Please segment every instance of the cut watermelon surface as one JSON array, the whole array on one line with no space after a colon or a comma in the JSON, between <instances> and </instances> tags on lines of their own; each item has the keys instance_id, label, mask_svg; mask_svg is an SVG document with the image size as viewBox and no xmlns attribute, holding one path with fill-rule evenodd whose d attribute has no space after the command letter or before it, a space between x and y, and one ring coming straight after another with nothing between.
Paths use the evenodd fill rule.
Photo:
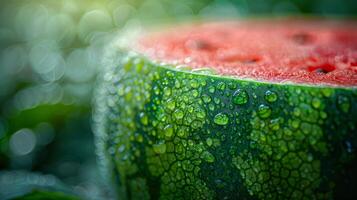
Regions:
<instances>
[{"instance_id":1,"label":"cut watermelon surface","mask_svg":"<svg viewBox=\"0 0 357 200\"><path fill-rule=\"evenodd\" d=\"M265 81L303 83L310 84L321 84L353 86L357 85L357 24L351 22L347 23L312 21L261 21L257 22L234 22L199 24L184 27L178 32L175 27L171 30L143 37L137 46L138 51L146 54L151 58L173 64L189 65L194 68L210 67L216 70L218 74Z\"/></svg>"},{"instance_id":2,"label":"cut watermelon surface","mask_svg":"<svg viewBox=\"0 0 357 200\"><path fill-rule=\"evenodd\" d=\"M114 184L119 198L128 199L312 199L351 198L356 195L354 188L357 183L357 164L356 160L357 132L357 29L354 22L306 20L254 20L231 22L208 22L174 26L166 29L143 34L125 46L119 45L111 48L106 59L106 68L96 96L96 108L94 116L98 156L106 175Z\"/></svg>"}]
</instances>

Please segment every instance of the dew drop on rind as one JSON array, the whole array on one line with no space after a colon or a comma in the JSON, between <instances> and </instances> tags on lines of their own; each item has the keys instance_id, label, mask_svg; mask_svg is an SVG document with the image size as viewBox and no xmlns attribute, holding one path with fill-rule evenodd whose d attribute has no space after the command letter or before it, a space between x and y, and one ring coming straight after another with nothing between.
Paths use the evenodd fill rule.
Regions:
<instances>
[{"instance_id":1,"label":"dew drop on rind","mask_svg":"<svg viewBox=\"0 0 357 200\"><path fill-rule=\"evenodd\" d=\"M140 113L139 118L140 118L140 122L144 125L147 125L148 123L148 117L144 114L146 113Z\"/></svg>"},{"instance_id":2,"label":"dew drop on rind","mask_svg":"<svg viewBox=\"0 0 357 200\"><path fill-rule=\"evenodd\" d=\"M197 90L193 90L192 93L193 98L194 97L198 97L199 93Z\"/></svg>"},{"instance_id":3,"label":"dew drop on rind","mask_svg":"<svg viewBox=\"0 0 357 200\"><path fill-rule=\"evenodd\" d=\"M199 119L204 119L206 116L206 112L205 114L204 110L196 110L196 117Z\"/></svg>"},{"instance_id":4,"label":"dew drop on rind","mask_svg":"<svg viewBox=\"0 0 357 200\"><path fill-rule=\"evenodd\" d=\"M239 89L233 94L233 103L237 104L238 105L242 105L247 103L248 101L248 94L245 90Z\"/></svg>"},{"instance_id":5,"label":"dew drop on rind","mask_svg":"<svg viewBox=\"0 0 357 200\"><path fill-rule=\"evenodd\" d=\"M227 115L228 114L221 113L217 114L214 118L214 123L216 123L218 125L227 125L229 121L229 119Z\"/></svg>"},{"instance_id":6,"label":"dew drop on rind","mask_svg":"<svg viewBox=\"0 0 357 200\"><path fill-rule=\"evenodd\" d=\"M208 146L212 146L213 142L214 141L210 138L208 138L206 139L206 143Z\"/></svg>"},{"instance_id":7,"label":"dew drop on rind","mask_svg":"<svg viewBox=\"0 0 357 200\"><path fill-rule=\"evenodd\" d=\"M313 98L311 103L313 107L317 109L321 106L321 102L319 98Z\"/></svg>"},{"instance_id":8,"label":"dew drop on rind","mask_svg":"<svg viewBox=\"0 0 357 200\"><path fill-rule=\"evenodd\" d=\"M215 91L215 87L214 86L210 86L209 88L209 92L212 93L216 92Z\"/></svg>"},{"instance_id":9,"label":"dew drop on rind","mask_svg":"<svg viewBox=\"0 0 357 200\"><path fill-rule=\"evenodd\" d=\"M266 101L271 103L276 101L278 97L276 93L272 91L268 90L267 92L266 90L265 97Z\"/></svg>"},{"instance_id":10,"label":"dew drop on rind","mask_svg":"<svg viewBox=\"0 0 357 200\"><path fill-rule=\"evenodd\" d=\"M203 96L202 94L202 99L204 103L210 103L211 101L211 97L205 94Z\"/></svg>"},{"instance_id":11,"label":"dew drop on rind","mask_svg":"<svg viewBox=\"0 0 357 200\"><path fill-rule=\"evenodd\" d=\"M279 122L279 118L275 119L272 119L270 122L269 126L272 130L276 131L279 130L280 126Z\"/></svg>"},{"instance_id":12,"label":"dew drop on rind","mask_svg":"<svg viewBox=\"0 0 357 200\"><path fill-rule=\"evenodd\" d=\"M160 142L158 143L153 145L153 151L158 154L162 154L166 152L166 144L164 142Z\"/></svg>"},{"instance_id":13,"label":"dew drop on rind","mask_svg":"<svg viewBox=\"0 0 357 200\"><path fill-rule=\"evenodd\" d=\"M167 101L167 108L172 111L173 110L175 109L175 101L174 101L170 99L170 100Z\"/></svg>"},{"instance_id":14,"label":"dew drop on rind","mask_svg":"<svg viewBox=\"0 0 357 200\"><path fill-rule=\"evenodd\" d=\"M262 118L268 118L271 114L271 108L269 106L262 104L258 107L258 115Z\"/></svg>"},{"instance_id":15,"label":"dew drop on rind","mask_svg":"<svg viewBox=\"0 0 357 200\"><path fill-rule=\"evenodd\" d=\"M209 104L209 109L210 111L214 111L215 109L215 108L214 104Z\"/></svg>"},{"instance_id":16,"label":"dew drop on rind","mask_svg":"<svg viewBox=\"0 0 357 200\"><path fill-rule=\"evenodd\" d=\"M177 109L174 113L174 117L178 120L182 119L184 115L183 111L178 109L178 111Z\"/></svg>"},{"instance_id":17,"label":"dew drop on rind","mask_svg":"<svg viewBox=\"0 0 357 200\"><path fill-rule=\"evenodd\" d=\"M225 84L224 82L220 82L219 84L218 82L217 89L218 89L222 91L225 90L226 85Z\"/></svg>"},{"instance_id":18,"label":"dew drop on rind","mask_svg":"<svg viewBox=\"0 0 357 200\"><path fill-rule=\"evenodd\" d=\"M185 134L185 133L184 129L178 129L177 134L179 137L183 137Z\"/></svg>"},{"instance_id":19,"label":"dew drop on rind","mask_svg":"<svg viewBox=\"0 0 357 200\"><path fill-rule=\"evenodd\" d=\"M211 163L215 161L215 158L210 152L206 151L202 153L201 158L203 159L207 162Z\"/></svg>"},{"instance_id":20,"label":"dew drop on rind","mask_svg":"<svg viewBox=\"0 0 357 200\"><path fill-rule=\"evenodd\" d=\"M214 101L216 104L220 104L221 102L220 98L215 97L214 100Z\"/></svg>"},{"instance_id":21,"label":"dew drop on rind","mask_svg":"<svg viewBox=\"0 0 357 200\"><path fill-rule=\"evenodd\" d=\"M175 88L177 88L177 89L181 87L181 85L180 81L176 80L175 83Z\"/></svg>"},{"instance_id":22,"label":"dew drop on rind","mask_svg":"<svg viewBox=\"0 0 357 200\"><path fill-rule=\"evenodd\" d=\"M322 89L322 94L326 97L330 97L332 95L333 91L331 88L326 88Z\"/></svg>"},{"instance_id":23,"label":"dew drop on rind","mask_svg":"<svg viewBox=\"0 0 357 200\"><path fill-rule=\"evenodd\" d=\"M167 125L164 129L165 136L168 137L172 137L174 132L172 125Z\"/></svg>"},{"instance_id":24,"label":"dew drop on rind","mask_svg":"<svg viewBox=\"0 0 357 200\"><path fill-rule=\"evenodd\" d=\"M197 80L193 79L192 81L191 79L190 86L195 89L199 87L199 84Z\"/></svg>"}]
</instances>

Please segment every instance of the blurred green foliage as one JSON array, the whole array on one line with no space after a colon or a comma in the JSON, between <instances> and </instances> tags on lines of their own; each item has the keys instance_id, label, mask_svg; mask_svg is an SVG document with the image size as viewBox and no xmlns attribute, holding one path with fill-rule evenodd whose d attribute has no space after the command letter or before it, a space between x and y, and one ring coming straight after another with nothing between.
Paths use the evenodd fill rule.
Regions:
<instances>
[{"instance_id":1,"label":"blurred green foliage","mask_svg":"<svg viewBox=\"0 0 357 200\"><path fill-rule=\"evenodd\" d=\"M0 171L0 195L1 199L10 199L25 195L29 198L35 196L40 197L38 196L46 197L47 195L47 199L54 199L51 197L57 197L64 196L61 194L67 194L70 196L74 196L73 190L62 183L62 182L52 175L44 175L37 173L33 173L22 171Z\"/></svg>"},{"instance_id":2,"label":"blurred green foliage","mask_svg":"<svg viewBox=\"0 0 357 200\"><path fill-rule=\"evenodd\" d=\"M151 24L183 21L193 19L249 17L258 15L269 16L308 14L322 16L355 17L357 10L356 0L292 0L288 1L276 0L157 0L65 0L58 1L44 0L0 0L1 5L0 10L0 172L4 170L21 170L34 171L55 175L72 188L74 192L87 199L110 198L110 191L100 179L95 161L95 155L91 125L91 99L96 77L102 68L100 61L106 44L126 29ZM24 174L22 184L5 185L0 181L0 188L8 187L29 187L30 182ZM34 192L24 199L33 199L33 195L47 195ZM5 191L0 191L0 200L3 196ZM15 196L20 193L10 189ZM15 172L12 176L17 177Z\"/></svg>"},{"instance_id":3,"label":"blurred green foliage","mask_svg":"<svg viewBox=\"0 0 357 200\"><path fill-rule=\"evenodd\" d=\"M79 200L79 198L74 196L70 196L70 195L58 192L52 192L35 190L34 191L30 193L20 197L15 198L14 200Z\"/></svg>"}]
</instances>

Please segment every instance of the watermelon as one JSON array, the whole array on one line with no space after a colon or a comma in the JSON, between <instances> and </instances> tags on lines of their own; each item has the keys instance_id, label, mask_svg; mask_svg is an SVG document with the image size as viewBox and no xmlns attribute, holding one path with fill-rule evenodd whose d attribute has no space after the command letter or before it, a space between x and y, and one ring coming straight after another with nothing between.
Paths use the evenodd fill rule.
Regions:
<instances>
[{"instance_id":1,"label":"watermelon","mask_svg":"<svg viewBox=\"0 0 357 200\"><path fill-rule=\"evenodd\" d=\"M105 62L106 66L96 96L96 106L94 117L98 156L106 177L111 179L120 199L324 199L353 197L356 193L354 187L356 183L357 107L357 27L354 21L285 20L257 20L206 22L177 25L139 34L136 38L126 37L127 43L117 42L109 49Z\"/></svg>"}]
</instances>

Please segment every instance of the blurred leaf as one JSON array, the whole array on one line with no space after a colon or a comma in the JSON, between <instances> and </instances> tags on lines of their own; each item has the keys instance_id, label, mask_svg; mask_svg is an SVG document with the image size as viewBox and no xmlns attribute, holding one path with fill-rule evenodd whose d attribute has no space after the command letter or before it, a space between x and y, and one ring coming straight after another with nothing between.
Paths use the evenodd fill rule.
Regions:
<instances>
[{"instance_id":1,"label":"blurred leaf","mask_svg":"<svg viewBox=\"0 0 357 200\"><path fill-rule=\"evenodd\" d=\"M77 200L80 198L70 195L59 192L52 192L48 191L34 190L34 191L30 193L20 197L15 198L12 200Z\"/></svg>"},{"instance_id":2,"label":"blurred leaf","mask_svg":"<svg viewBox=\"0 0 357 200\"><path fill-rule=\"evenodd\" d=\"M73 105L69 105L58 103L60 104L48 105L40 105L34 108L28 109L17 113L12 115L9 119L9 125L13 130L11 131L17 131L15 130L21 127L25 127L30 128L42 122L51 122L55 124L59 124L67 117L72 114L79 113L86 113L90 112L88 107L84 106Z\"/></svg>"},{"instance_id":3,"label":"blurred leaf","mask_svg":"<svg viewBox=\"0 0 357 200\"><path fill-rule=\"evenodd\" d=\"M59 199L78 199L80 198L75 197L71 189L65 185L55 177L51 175L44 175L36 173L32 173L23 171L0 171L0 199L4 200L16 198L17 199L37 199L33 197L42 197L42 199L58 199L57 197L68 197Z\"/></svg>"}]
</instances>

